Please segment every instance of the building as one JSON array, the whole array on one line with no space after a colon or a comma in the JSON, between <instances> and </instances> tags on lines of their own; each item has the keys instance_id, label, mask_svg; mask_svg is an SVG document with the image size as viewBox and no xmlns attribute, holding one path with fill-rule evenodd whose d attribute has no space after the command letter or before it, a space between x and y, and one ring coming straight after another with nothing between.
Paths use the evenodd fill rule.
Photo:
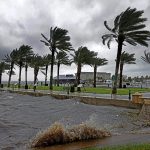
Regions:
<instances>
[{"instance_id":1,"label":"building","mask_svg":"<svg viewBox=\"0 0 150 150\"><path fill-rule=\"evenodd\" d=\"M104 81L112 79L111 78L111 73L101 72L97 72L96 75L96 81ZM94 75L94 73L92 72L81 72L80 79L83 81L93 81Z\"/></svg>"},{"instance_id":2,"label":"building","mask_svg":"<svg viewBox=\"0 0 150 150\"><path fill-rule=\"evenodd\" d=\"M72 84L75 83L76 77L72 74L67 74L65 75L59 75L59 84L64 84L68 83ZM53 78L55 85L57 82L57 76Z\"/></svg>"}]
</instances>

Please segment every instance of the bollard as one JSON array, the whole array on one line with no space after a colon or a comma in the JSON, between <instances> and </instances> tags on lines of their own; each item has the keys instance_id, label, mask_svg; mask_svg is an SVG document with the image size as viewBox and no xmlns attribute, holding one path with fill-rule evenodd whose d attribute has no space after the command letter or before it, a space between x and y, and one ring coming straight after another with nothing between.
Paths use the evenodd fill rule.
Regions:
<instances>
[{"instance_id":1,"label":"bollard","mask_svg":"<svg viewBox=\"0 0 150 150\"><path fill-rule=\"evenodd\" d=\"M131 90L129 90L129 100L131 100Z\"/></svg>"}]
</instances>

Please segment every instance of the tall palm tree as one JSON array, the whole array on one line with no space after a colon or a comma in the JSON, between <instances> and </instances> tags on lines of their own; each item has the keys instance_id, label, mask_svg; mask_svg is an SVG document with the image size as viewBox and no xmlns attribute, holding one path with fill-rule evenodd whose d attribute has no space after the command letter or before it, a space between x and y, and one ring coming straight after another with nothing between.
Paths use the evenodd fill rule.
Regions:
<instances>
[{"instance_id":1,"label":"tall palm tree","mask_svg":"<svg viewBox=\"0 0 150 150\"><path fill-rule=\"evenodd\" d=\"M72 47L70 41L70 37L66 34L68 34L68 31L64 29L58 28L57 27L53 28L51 26L50 31L50 35L49 39L43 34L41 34L44 39L44 42L42 39L41 42L42 42L47 46L48 46L51 52L52 57L51 61L51 65L50 80L50 90L54 89L53 88L53 70L54 60L55 54L57 50L63 51L67 51L72 50Z\"/></svg>"},{"instance_id":2,"label":"tall palm tree","mask_svg":"<svg viewBox=\"0 0 150 150\"><path fill-rule=\"evenodd\" d=\"M25 67L25 84L26 82L25 86L27 90L27 70L28 66L27 65L27 61L29 58L30 57L34 54L33 53L31 46L26 45L22 45L22 47L21 45L18 51L17 60L16 64L19 66L19 77L18 84L18 88L20 88L21 81L21 77L22 67L26 66Z\"/></svg>"},{"instance_id":3,"label":"tall palm tree","mask_svg":"<svg viewBox=\"0 0 150 150\"><path fill-rule=\"evenodd\" d=\"M41 68L41 72L45 75L45 86L47 86L47 79L48 67L51 63L51 55L49 54L44 56L43 57L43 63L44 67Z\"/></svg>"},{"instance_id":4,"label":"tall palm tree","mask_svg":"<svg viewBox=\"0 0 150 150\"><path fill-rule=\"evenodd\" d=\"M97 68L98 66L102 66L107 64L108 62L108 60L104 58L102 58L94 57L92 61L92 62L91 66L92 65L94 69L94 80L93 87L96 87L96 80Z\"/></svg>"},{"instance_id":5,"label":"tall palm tree","mask_svg":"<svg viewBox=\"0 0 150 150\"><path fill-rule=\"evenodd\" d=\"M37 54L35 55L33 55L30 63L29 64L30 67L34 69L34 84L36 84L38 80L37 78L40 67L44 66L43 65L42 57Z\"/></svg>"},{"instance_id":6,"label":"tall palm tree","mask_svg":"<svg viewBox=\"0 0 150 150\"><path fill-rule=\"evenodd\" d=\"M67 55L68 54L63 51L59 51L56 56L57 72L57 86L59 86L59 75L60 65L62 64L67 65L71 65L71 61L69 60L69 56Z\"/></svg>"},{"instance_id":7,"label":"tall palm tree","mask_svg":"<svg viewBox=\"0 0 150 150\"><path fill-rule=\"evenodd\" d=\"M115 27L111 28L107 25L107 21L104 21L104 24L107 29L111 32L110 34L106 34L102 36L103 42L104 45L107 40L107 45L110 49L110 44L113 39L114 39L117 41L118 45L117 56L116 60L115 75L115 79L113 88L112 93L115 94L117 93L117 83L119 66L122 50L122 48L124 44L124 42L126 42L134 46L135 46L138 44L148 47L148 45L147 41L149 41L150 39L150 32L146 30L141 30L147 26L143 23L148 19L146 18L142 18L142 13L143 15L144 11L139 11L135 8L131 9L130 7L116 17L114 21L114 26Z\"/></svg>"},{"instance_id":8,"label":"tall palm tree","mask_svg":"<svg viewBox=\"0 0 150 150\"><path fill-rule=\"evenodd\" d=\"M149 63L150 63L150 52L148 52L144 51L144 55L146 56L141 56L141 59L146 62Z\"/></svg>"},{"instance_id":9,"label":"tall palm tree","mask_svg":"<svg viewBox=\"0 0 150 150\"><path fill-rule=\"evenodd\" d=\"M4 62L0 62L0 88L2 84L2 73L6 72L5 71L5 70L9 70L10 69L10 65Z\"/></svg>"},{"instance_id":10,"label":"tall palm tree","mask_svg":"<svg viewBox=\"0 0 150 150\"><path fill-rule=\"evenodd\" d=\"M134 56L136 54L131 54L125 52L125 51L121 54L120 67L120 77L119 84L119 88L122 88L122 82L123 72L123 68L125 64L135 64L136 57L135 59Z\"/></svg>"},{"instance_id":11,"label":"tall palm tree","mask_svg":"<svg viewBox=\"0 0 150 150\"><path fill-rule=\"evenodd\" d=\"M13 74L13 72L14 66L17 60L18 51L19 50L15 49L8 55L9 54L6 55L4 60L5 60L6 63L10 63L10 67L9 76L8 83L8 87L10 87L11 77Z\"/></svg>"},{"instance_id":12,"label":"tall palm tree","mask_svg":"<svg viewBox=\"0 0 150 150\"><path fill-rule=\"evenodd\" d=\"M96 55L98 54L93 51L88 50L88 48L86 47L81 47L83 46L79 47L77 51L74 52L74 55L72 55L73 57L73 62L77 65L77 69L76 80L77 85L80 84L80 78L81 70L82 66L86 64L91 65L91 60L92 62L93 57L98 56Z\"/></svg>"}]
</instances>

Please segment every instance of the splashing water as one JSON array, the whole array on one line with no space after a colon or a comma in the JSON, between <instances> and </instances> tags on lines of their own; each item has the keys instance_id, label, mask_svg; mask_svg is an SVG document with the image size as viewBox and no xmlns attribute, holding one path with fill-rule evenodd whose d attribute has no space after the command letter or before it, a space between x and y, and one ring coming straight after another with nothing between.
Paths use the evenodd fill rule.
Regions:
<instances>
[{"instance_id":1,"label":"splashing water","mask_svg":"<svg viewBox=\"0 0 150 150\"><path fill-rule=\"evenodd\" d=\"M110 132L97 129L86 124L87 123L82 123L78 125L73 126L68 128L66 128L60 123L57 122L53 124L50 127L43 131L39 132L31 142L31 146L32 148L39 147L44 147L59 144L63 144L72 142L77 141L92 139L97 139L107 137L111 135Z\"/></svg>"}]
</instances>

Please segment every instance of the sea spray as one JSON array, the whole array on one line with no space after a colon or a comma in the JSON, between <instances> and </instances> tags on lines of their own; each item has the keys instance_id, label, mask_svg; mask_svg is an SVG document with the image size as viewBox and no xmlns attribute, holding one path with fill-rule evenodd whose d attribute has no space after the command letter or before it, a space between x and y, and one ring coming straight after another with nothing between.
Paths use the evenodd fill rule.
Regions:
<instances>
[{"instance_id":1,"label":"sea spray","mask_svg":"<svg viewBox=\"0 0 150 150\"><path fill-rule=\"evenodd\" d=\"M32 148L39 147L45 147L58 144L63 144L78 141L92 139L97 139L107 137L111 135L110 132L104 130L100 130L90 126L85 123L82 123L78 125L75 125L71 127L67 128L63 126L63 124L57 122L53 124L50 127L45 130L38 133L33 140L32 139L31 146Z\"/></svg>"}]
</instances>

